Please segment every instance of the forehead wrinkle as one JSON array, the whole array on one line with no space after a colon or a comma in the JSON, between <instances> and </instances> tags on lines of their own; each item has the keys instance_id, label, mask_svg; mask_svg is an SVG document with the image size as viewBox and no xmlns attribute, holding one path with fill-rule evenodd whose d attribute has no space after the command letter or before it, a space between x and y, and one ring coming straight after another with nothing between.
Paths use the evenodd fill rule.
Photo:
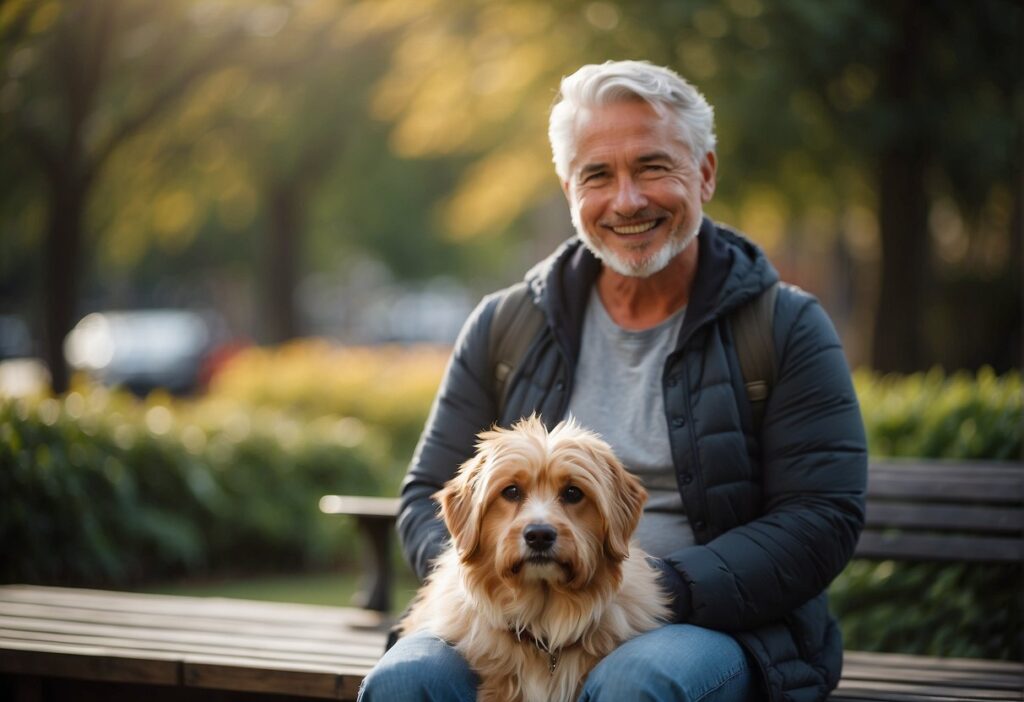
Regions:
<instances>
[{"instance_id":1,"label":"forehead wrinkle","mask_svg":"<svg viewBox=\"0 0 1024 702\"><path fill-rule=\"evenodd\" d=\"M670 112L658 103L638 98L634 100L626 99L617 99L604 104L580 110L575 121L572 151L568 164L570 174L577 170L581 176L583 167L596 163L606 167L608 159L606 154L583 153L589 150L593 141L607 140L608 133L615 133L613 142L618 150L633 151L628 160L635 163L637 150L643 153L652 150L649 144L669 142L683 151L683 155L695 160L685 126L675 123ZM592 118L604 108L631 102L651 108L655 117L654 124L646 123L625 127L621 124L599 125L597 130L589 129ZM671 158L673 164L680 161L676 158Z\"/></svg>"}]
</instances>

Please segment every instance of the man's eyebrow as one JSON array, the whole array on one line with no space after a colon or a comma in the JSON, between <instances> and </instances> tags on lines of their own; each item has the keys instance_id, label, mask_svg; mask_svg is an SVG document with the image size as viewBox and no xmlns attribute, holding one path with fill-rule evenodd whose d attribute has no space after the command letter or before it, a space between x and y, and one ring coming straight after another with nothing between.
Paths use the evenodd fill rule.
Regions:
<instances>
[{"instance_id":1,"label":"man's eyebrow","mask_svg":"<svg viewBox=\"0 0 1024 702\"><path fill-rule=\"evenodd\" d=\"M667 152L661 151L657 151L641 155L636 159L640 163L648 163L658 161L665 161L672 162L673 160Z\"/></svg>"},{"instance_id":2,"label":"man's eyebrow","mask_svg":"<svg viewBox=\"0 0 1024 702\"><path fill-rule=\"evenodd\" d=\"M579 174L582 177L606 170L608 164L601 162L587 164L582 167Z\"/></svg>"},{"instance_id":3,"label":"man's eyebrow","mask_svg":"<svg viewBox=\"0 0 1024 702\"><path fill-rule=\"evenodd\" d=\"M644 164L655 162L674 162L672 156L667 152L661 150L643 154L637 157L637 163ZM585 177L589 175L607 170L608 164L604 162L594 162L581 167L579 174L580 177Z\"/></svg>"}]
</instances>

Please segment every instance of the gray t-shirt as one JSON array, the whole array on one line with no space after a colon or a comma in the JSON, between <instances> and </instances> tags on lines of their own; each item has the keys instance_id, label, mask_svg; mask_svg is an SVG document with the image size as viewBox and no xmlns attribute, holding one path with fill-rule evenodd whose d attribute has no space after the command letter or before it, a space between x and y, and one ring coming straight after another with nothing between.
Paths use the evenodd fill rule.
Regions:
<instances>
[{"instance_id":1,"label":"gray t-shirt","mask_svg":"<svg viewBox=\"0 0 1024 702\"><path fill-rule=\"evenodd\" d=\"M591 293L584 319L581 349L568 410L582 426L597 432L609 443L625 466L642 480L650 495L634 538L645 551L655 556L663 556L695 542L678 490L670 449L663 397L662 376L666 359L675 347L685 312L684 307L656 327L638 331L627 330L618 326L607 313L595 289Z\"/></svg>"}]
</instances>

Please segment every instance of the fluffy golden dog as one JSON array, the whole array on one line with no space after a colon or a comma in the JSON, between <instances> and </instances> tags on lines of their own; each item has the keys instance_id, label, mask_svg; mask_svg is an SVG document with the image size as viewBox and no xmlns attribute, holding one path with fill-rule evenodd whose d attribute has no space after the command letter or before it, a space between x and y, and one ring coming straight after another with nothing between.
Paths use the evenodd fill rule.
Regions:
<instances>
[{"instance_id":1,"label":"fluffy golden dog","mask_svg":"<svg viewBox=\"0 0 1024 702\"><path fill-rule=\"evenodd\" d=\"M670 616L666 598L643 552L629 543L647 496L639 480L625 470L602 439L567 420L548 432L539 419L531 416L510 429L480 433L477 453L436 496L453 541L420 591L401 627L404 633L427 631L454 645L481 678L477 699L487 702L572 700L593 666L623 641L662 624Z\"/></svg>"}]
</instances>

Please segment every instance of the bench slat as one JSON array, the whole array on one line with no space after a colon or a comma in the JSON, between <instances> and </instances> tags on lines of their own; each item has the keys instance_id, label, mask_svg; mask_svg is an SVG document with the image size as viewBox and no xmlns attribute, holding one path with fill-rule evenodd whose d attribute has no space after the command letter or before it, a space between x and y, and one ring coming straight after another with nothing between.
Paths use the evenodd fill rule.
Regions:
<instances>
[{"instance_id":1,"label":"bench slat","mask_svg":"<svg viewBox=\"0 0 1024 702\"><path fill-rule=\"evenodd\" d=\"M844 655L844 663L848 664L887 668L927 670L950 670L970 672L982 675L992 674L1014 676L1024 681L1024 663L1007 661L956 657L949 658L895 653L886 653L863 651L846 651Z\"/></svg>"},{"instance_id":2,"label":"bench slat","mask_svg":"<svg viewBox=\"0 0 1024 702\"><path fill-rule=\"evenodd\" d=\"M63 645L58 643L28 642L6 638L0 635L0 672L33 675L55 676L86 680L158 685L180 685L182 671L180 657L171 654L163 655L155 654L141 659L131 652L120 655L96 647Z\"/></svg>"},{"instance_id":3,"label":"bench slat","mask_svg":"<svg viewBox=\"0 0 1024 702\"><path fill-rule=\"evenodd\" d=\"M222 645L214 646L191 642L182 643L162 641L136 636L122 638L41 632L0 630L0 637L7 641L19 641L27 646L37 644L51 644L59 646L76 646L102 650L117 655L144 657L154 654L158 657L188 655L223 655L227 652L252 659L263 659L269 664L280 661L329 665L342 664L369 669L379 658L383 650L383 643L375 647L354 651L340 646L323 646L317 651L300 651L246 646L244 642L238 640L232 645Z\"/></svg>"},{"instance_id":4,"label":"bench slat","mask_svg":"<svg viewBox=\"0 0 1024 702\"><path fill-rule=\"evenodd\" d=\"M1024 542L1019 538L976 537L947 535L929 535L909 533L887 533L865 530L861 535L855 551L856 557L916 561L1020 562L1024 557Z\"/></svg>"},{"instance_id":5,"label":"bench slat","mask_svg":"<svg viewBox=\"0 0 1024 702\"><path fill-rule=\"evenodd\" d=\"M289 646L310 648L336 644L342 641L348 644L361 644L367 648L375 648L383 636L383 631L372 631L334 627L317 629L301 625L270 625L258 623L243 625L231 621L219 622L215 619L178 616L169 620L151 615L116 616L113 612L87 613L85 617L80 615L81 610L66 608L41 608L20 606L0 602L0 629L7 630L19 629L102 636L157 636L166 641L179 641L234 642L244 637L248 645Z\"/></svg>"},{"instance_id":6,"label":"bench slat","mask_svg":"<svg viewBox=\"0 0 1024 702\"><path fill-rule=\"evenodd\" d=\"M866 521L867 527L884 526L938 530L945 531L965 531L1004 532L1019 535L1024 529L1024 509L1003 508L987 506L963 506L939 504L892 503L875 501L868 504Z\"/></svg>"},{"instance_id":7,"label":"bench slat","mask_svg":"<svg viewBox=\"0 0 1024 702\"><path fill-rule=\"evenodd\" d=\"M884 696L877 699L894 700L930 700L943 701L986 700L1017 701L1021 699L1020 691L993 690L986 687L949 687L937 684L909 683L888 680L878 681L859 680L850 682L843 680L833 694L831 699L843 699L844 695L863 696L869 699L872 692L882 693Z\"/></svg>"},{"instance_id":8,"label":"bench slat","mask_svg":"<svg viewBox=\"0 0 1024 702\"><path fill-rule=\"evenodd\" d=\"M186 661L184 667L184 684L189 687L297 695L344 700L356 700L359 684L369 670L364 668L297 666L290 668L267 669L261 666L261 662L241 657L226 657L192 658Z\"/></svg>"},{"instance_id":9,"label":"bench slat","mask_svg":"<svg viewBox=\"0 0 1024 702\"><path fill-rule=\"evenodd\" d=\"M930 475L924 472L905 474L900 471L882 472L869 471L867 493L869 498L910 498L916 501L923 500L966 502L1019 503L1024 493L1024 476L1007 474L996 478L981 480L979 476L965 475L950 476Z\"/></svg>"},{"instance_id":10,"label":"bench slat","mask_svg":"<svg viewBox=\"0 0 1024 702\"><path fill-rule=\"evenodd\" d=\"M906 474L920 474L944 477L958 477L971 476L984 481L1018 476L1023 464L1018 461L938 459L902 458L884 458L870 457L869 462L869 473L880 474L899 472Z\"/></svg>"},{"instance_id":11,"label":"bench slat","mask_svg":"<svg viewBox=\"0 0 1024 702\"><path fill-rule=\"evenodd\" d=\"M190 597L27 585L0 585L0 602L15 602L53 607L73 607L107 612L151 614L170 617L185 616L192 617L203 616L242 623L255 621L269 623L301 624L318 628L336 626L370 630L381 630L387 627L389 619L376 612L352 608L258 601L211 597Z\"/></svg>"},{"instance_id":12,"label":"bench slat","mask_svg":"<svg viewBox=\"0 0 1024 702\"><path fill-rule=\"evenodd\" d=\"M941 684L950 687L982 687L1020 692L1024 683L1024 671L1010 672L997 672L987 671L983 673L967 670L949 670L929 665L906 665L897 667L868 665L851 662L843 666L843 679L850 682L859 681L887 681L929 683Z\"/></svg>"}]
</instances>

